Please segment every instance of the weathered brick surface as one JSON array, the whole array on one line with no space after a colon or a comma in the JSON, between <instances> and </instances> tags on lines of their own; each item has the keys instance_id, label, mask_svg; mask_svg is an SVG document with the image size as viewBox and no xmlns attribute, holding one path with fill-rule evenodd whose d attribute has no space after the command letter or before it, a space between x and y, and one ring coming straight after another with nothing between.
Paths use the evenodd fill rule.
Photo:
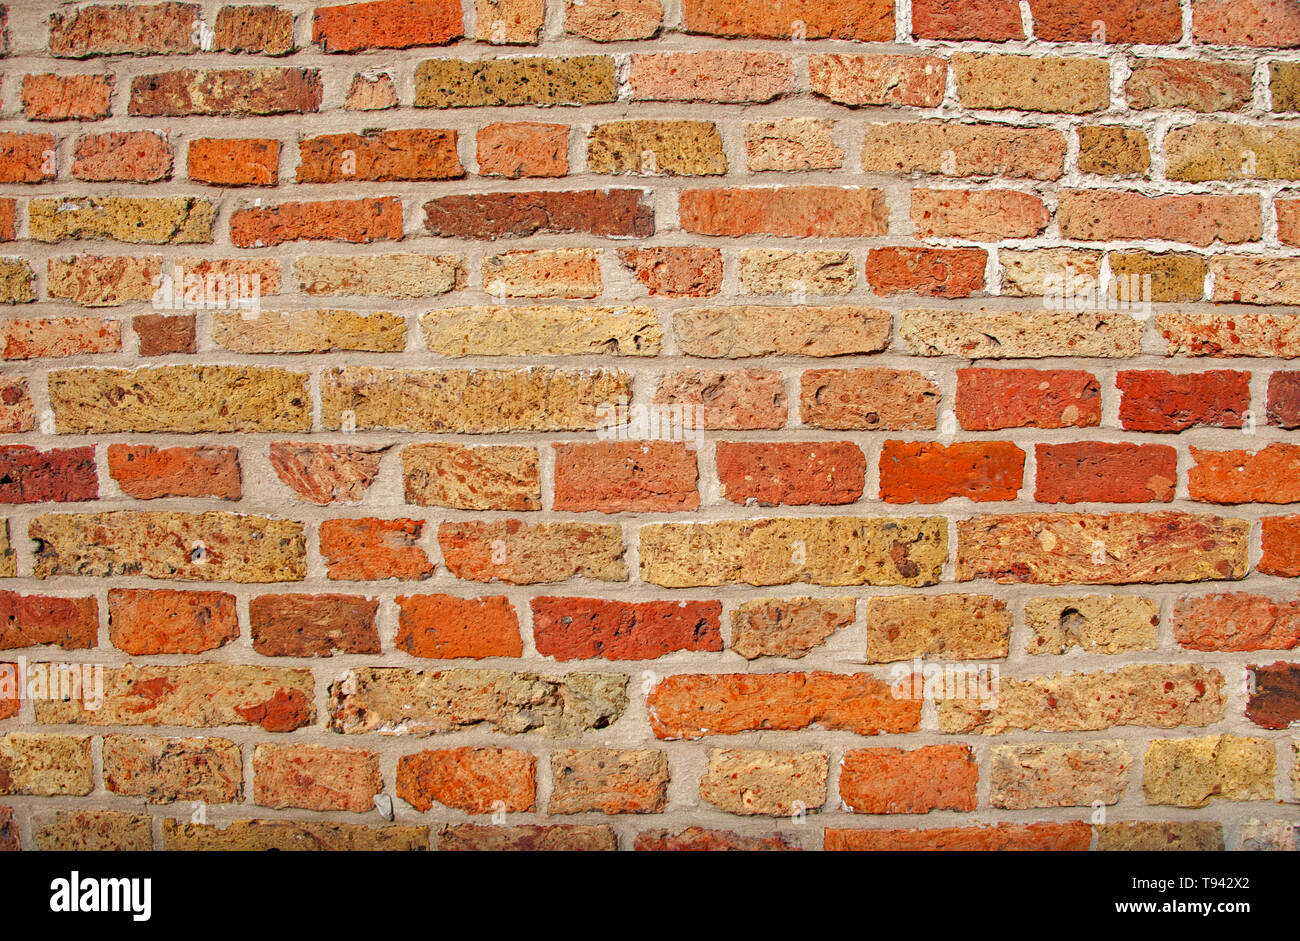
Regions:
<instances>
[{"instance_id":1,"label":"weathered brick surface","mask_svg":"<svg viewBox=\"0 0 1300 941\"><path fill-rule=\"evenodd\" d=\"M0 137L0 508L0 849L404 849L493 850L1088 849L1295 847L1274 801L1295 797L1294 750L1276 740L1299 724L1300 489L1300 196L1300 15L1295 0L330 0L274 2L0 0L5 125ZM185 823L194 800L213 805L207 822Z\"/></svg>"}]
</instances>

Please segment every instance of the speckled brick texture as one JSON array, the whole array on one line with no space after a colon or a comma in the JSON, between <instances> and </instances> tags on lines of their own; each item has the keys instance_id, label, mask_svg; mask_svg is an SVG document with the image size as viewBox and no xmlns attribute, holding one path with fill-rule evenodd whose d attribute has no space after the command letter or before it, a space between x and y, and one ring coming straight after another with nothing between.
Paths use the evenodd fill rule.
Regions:
<instances>
[{"instance_id":1,"label":"speckled brick texture","mask_svg":"<svg viewBox=\"0 0 1300 941\"><path fill-rule=\"evenodd\" d=\"M1290 0L345 0L0 3L0 850L263 849L507 850L1294 849L1300 797L1300 344L1300 3Z\"/></svg>"}]
</instances>

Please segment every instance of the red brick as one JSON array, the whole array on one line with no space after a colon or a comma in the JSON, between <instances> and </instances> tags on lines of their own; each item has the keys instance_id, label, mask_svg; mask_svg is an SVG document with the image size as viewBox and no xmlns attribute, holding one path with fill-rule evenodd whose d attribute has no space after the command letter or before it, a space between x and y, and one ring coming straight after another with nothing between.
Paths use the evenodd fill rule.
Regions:
<instances>
[{"instance_id":1,"label":"red brick","mask_svg":"<svg viewBox=\"0 0 1300 941\"><path fill-rule=\"evenodd\" d=\"M539 654L563 661L579 659L649 660L677 651L722 651L720 630L721 603L717 601L656 601L639 603L579 597L539 597L532 600L534 639Z\"/></svg>"},{"instance_id":2,"label":"red brick","mask_svg":"<svg viewBox=\"0 0 1300 941\"><path fill-rule=\"evenodd\" d=\"M329 53L346 53L372 49L403 49L419 46L444 45L464 36L463 17L460 0L373 0L366 2L316 8L312 26L312 41L321 45L323 51Z\"/></svg>"},{"instance_id":3,"label":"red brick","mask_svg":"<svg viewBox=\"0 0 1300 941\"><path fill-rule=\"evenodd\" d=\"M776 429L785 426L787 418L787 404L782 375L774 370L749 369L729 371L698 370L674 373L662 377L654 395L654 404L662 406L682 406L689 417L691 408L703 408L702 428L733 430Z\"/></svg>"},{"instance_id":4,"label":"red brick","mask_svg":"<svg viewBox=\"0 0 1300 941\"><path fill-rule=\"evenodd\" d=\"M1148 44L1175 43L1182 37L1182 14L1178 0L1029 0L1035 36L1041 40L1066 42L1143 43Z\"/></svg>"},{"instance_id":5,"label":"red brick","mask_svg":"<svg viewBox=\"0 0 1300 941\"><path fill-rule=\"evenodd\" d=\"M1088 241L1110 241L1136 239L1159 239L1206 247L1217 241L1230 244L1258 241L1262 236L1262 217L1258 197L1251 195L1182 195L1148 196L1134 192L1093 189L1089 190L1062 190L1058 196L1057 222L1061 234L1067 238Z\"/></svg>"},{"instance_id":6,"label":"red brick","mask_svg":"<svg viewBox=\"0 0 1300 941\"><path fill-rule=\"evenodd\" d=\"M0 445L0 504L19 504L49 502L78 502L98 499L98 480L93 446L42 451L27 445Z\"/></svg>"},{"instance_id":7,"label":"red brick","mask_svg":"<svg viewBox=\"0 0 1300 941\"><path fill-rule=\"evenodd\" d=\"M696 739L708 735L805 729L814 726L824 730L842 730L864 735L918 731L922 701L896 699L887 683L867 674L797 673L758 674L684 674L665 677L647 693L647 707L653 732L660 739Z\"/></svg>"},{"instance_id":8,"label":"red brick","mask_svg":"<svg viewBox=\"0 0 1300 941\"><path fill-rule=\"evenodd\" d=\"M1277 371L1272 373L1269 379L1267 395L1267 423L1290 430L1300 428L1300 371Z\"/></svg>"},{"instance_id":9,"label":"red brick","mask_svg":"<svg viewBox=\"0 0 1300 941\"><path fill-rule=\"evenodd\" d=\"M1174 447L1152 444L1080 442L1074 443L1036 445L1037 473L1035 499L1041 503L1073 503L1096 502L1128 503L1171 502L1174 498L1177 479L1177 453Z\"/></svg>"},{"instance_id":10,"label":"red brick","mask_svg":"<svg viewBox=\"0 0 1300 941\"><path fill-rule=\"evenodd\" d=\"M242 490L238 448L209 446L159 448L149 445L109 444L107 451L109 473L126 495L138 499L152 499L171 496L192 497L214 497L230 500L240 500Z\"/></svg>"},{"instance_id":11,"label":"red brick","mask_svg":"<svg viewBox=\"0 0 1300 941\"><path fill-rule=\"evenodd\" d=\"M716 468L722 496L736 504L765 506L786 505L838 505L852 503L862 498L866 460L862 450L852 442L778 442L718 442L715 451Z\"/></svg>"},{"instance_id":12,"label":"red brick","mask_svg":"<svg viewBox=\"0 0 1300 941\"><path fill-rule=\"evenodd\" d=\"M620 259L648 289L650 296L685 297L700 297L715 296L721 292L723 276L723 263L721 251L715 248L691 247L656 247L636 249L620 249L618 253Z\"/></svg>"},{"instance_id":13,"label":"red brick","mask_svg":"<svg viewBox=\"0 0 1300 941\"><path fill-rule=\"evenodd\" d=\"M121 349L121 321L90 317L55 317L51 318L11 319L0 323L0 340L3 344L2 355L4 359L26 359L115 352Z\"/></svg>"},{"instance_id":14,"label":"red brick","mask_svg":"<svg viewBox=\"0 0 1300 941\"><path fill-rule=\"evenodd\" d=\"M1235 111L1248 104L1252 97L1250 64L1243 62L1219 62L1188 59L1138 59L1133 64L1131 74L1125 86L1128 103L1133 109L1184 108L1200 112Z\"/></svg>"},{"instance_id":15,"label":"red brick","mask_svg":"<svg viewBox=\"0 0 1300 941\"><path fill-rule=\"evenodd\" d=\"M249 600L249 627L254 649L265 656L329 657L336 651L359 654L378 654L382 650L377 626L378 599L341 594L267 594Z\"/></svg>"},{"instance_id":16,"label":"red brick","mask_svg":"<svg viewBox=\"0 0 1300 941\"><path fill-rule=\"evenodd\" d=\"M338 503L360 503L379 472L380 462L386 449L383 445L357 445L276 441L271 444L269 452L270 464L278 479L305 501L322 506Z\"/></svg>"},{"instance_id":17,"label":"red brick","mask_svg":"<svg viewBox=\"0 0 1300 941\"><path fill-rule=\"evenodd\" d=\"M1284 244L1300 246L1300 199L1276 199L1274 204L1278 223L1278 239Z\"/></svg>"},{"instance_id":18,"label":"red brick","mask_svg":"<svg viewBox=\"0 0 1300 941\"><path fill-rule=\"evenodd\" d=\"M1173 636L1182 647L1194 650L1233 652L1263 650L1290 650L1300 643L1300 601L1279 601L1260 595L1239 592L1176 599L1173 611Z\"/></svg>"},{"instance_id":19,"label":"red brick","mask_svg":"<svg viewBox=\"0 0 1300 941\"><path fill-rule=\"evenodd\" d=\"M457 154L457 132L453 130L412 129L404 130L370 131L364 134L329 134L305 139L299 142L300 161L296 176L297 183L330 183L364 181L413 181L455 179L466 175Z\"/></svg>"},{"instance_id":20,"label":"red brick","mask_svg":"<svg viewBox=\"0 0 1300 941\"><path fill-rule=\"evenodd\" d=\"M1003 41L1025 38L1018 0L912 0L912 33L916 38L927 39Z\"/></svg>"},{"instance_id":21,"label":"red brick","mask_svg":"<svg viewBox=\"0 0 1300 941\"><path fill-rule=\"evenodd\" d=\"M898 830L875 829L826 829L824 841L825 849L831 851L1084 851L1089 849L1092 829L1087 822L1045 823L1009 823L963 827L952 827Z\"/></svg>"},{"instance_id":22,"label":"red brick","mask_svg":"<svg viewBox=\"0 0 1300 941\"><path fill-rule=\"evenodd\" d=\"M1004 369L967 368L958 370L954 412L962 428L971 431L987 431L1024 427L1051 428L1084 427L1100 425L1101 397L1099 384L1092 373L1081 370Z\"/></svg>"},{"instance_id":23,"label":"red brick","mask_svg":"<svg viewBox=\"0 0 1300 941\"><path fill-rule=\"evenodd\" d=\"M90 182L133 182L146 183L169 179L172 171L172 150L164 135L151 131L117 132L79 137L76 143L72 171L73 177Z\"/></svg>"},{"instance_id":24,"label":"red brick","mask_svg":"<svg viewBox=\"0 0 1300 941\"><path fill-rule=\"evenodd\" d=\"M534 122L495 122L479 129L476 138L478 172L485 176L501 176L509 179L562 177L568 174L568 151L569 129L568 125Z\"/></svg>"},{"instance_id":25,"label":"red brick","mask_svg":"<svg viewBox=\"0 0 1300 941\"><path fill-rule=\"evenodd\" d=\"M883 296L898 294L915 294L925 296L953 298L970 296L984 287L987 253L984 249L966 248L949 249L890 247L872 249L868 252L864 273L874 293Z\"/></svg>"},{"instance_id":26,"label":"red brick","mask_svg":"<svg viewBox=\"0 0 1300 941\"><path fill-rule=\"evenodd\" d=\"M963 496L977 502L985 502L1016 499L1022 482L1025 453L1009 442L961 442L948 445L932 442L885 441L880 458L880 498L890 504L920 503L929 504Z\"/></svg>"},{"instance_id":27,"label":"red brick","mask_svg":"<svg viewBox=\"0 0 1300 941\"><path fill-rule=\"evenodd\" d=\"M1300 46L1300 9L1290 0L1193 0L1193 31L1197 41L1203 43L1271 48L1292 48Z\"/></svg>"},{"instance_id":28,"label":"red brick","mask_svg":"<svg viewBox=\"0 0 1300 941\"><path fill-rule=\"evenodd\" d=\"M459 578L485 582L497 580L511 584L552 583L579 576L605 581L626 581L627 575L622 528L614 523L560 522L527 524L517 519L442 522L438 528L438 540L446 567Z\"/></svg>"},{"instance_id":29,"label":"red brick","mask_svg":"<svg viewBox=\"0 0 1300 941\"><path fill-rule=\"evenodd\" d=\"M424 524L422 520L364 518L325 520L320 525L320 547L326 563L329 578L334 580L411 579L428 578L433 572L435 567L419 544Z\"/></svg>"},{"instance_id":30,"label":"red brick","mask_svg":"<svg viewBox=\"0 0 1300 941\"><path fill-rule=\"evenodd\" d=\"M927 813L936 810L972 811L976 808L979 770L970 747L965 745L937 745L908 750L892 748L849 749L841 762L839 787L841 798L851 812L877 814L902 814Z\"/></svg>"},{"instance_id":31,"label":"red brick","mask_svg":"<svg viewBox=\"0 0 1300 941\"><path fill-rule=\"evenodd\" d=\"M133 656L165 654L196 654L220 648L240 636L235 597L225 592L209 591L111 589L108 594L110 640L114 646Z\"/></svg>"},{"instance_id":32,"label":"red brick","mask_svg":"<svg viewBox=\"0 0 1300 941\"><path fill-rule=\"evenodd\" d=\"M230 235L232 243L241 248L273 246L296 240L329 240L361 243L402 238L402 205L399 197L381 197L355 200L335 200L308 202L288 202L266 207L243 208L235 211L230 217Z\"/></svg>"},{"instance_id":33,"label":"red brick","mask_svg":"<svg viewBox=\"0 0 1300 941\"><path fill-rule=\"evenodd\" d=\"M70 120L99 120L110 116L114 79L112 75L59 75L45 73L24 75L21 90L24 116L29 120L55 121Z\"/></svg>"},{"instance_id":34,"label":"red brick","mask_svg":"<svg viewBox=\"0 0 1300 941\"><path fill-rule=\"evenodd\" d=\"M441 197L424 203L425 225L431 235L450 238L492 239L543 234L584 233L601 236L648 237L654 233L654 211L646 192L634 189L481 193Z\"/></svg>"},{"instance_id":35,"label":"red brick","mask_svg":"<svg viewBox=\"0 0 1300 941\"><path fill-rule=\"evenodd\" d=\"M1176 374L1161 370L1130 370L1117 373L1116 384L1122 395L1119 414L1122 427L1132 431L1177 432L1200 426L1242 428L1245 414L1250 408L1250 373L1242 371L1215 370L1198 373Z\"/></svg>"},{"instance_id":36,"label":"red brick","mask_svg":"<svg viewBox=\"0 0 1300 941\"><path fill-rule=\"evenodd\" d=\"M882 367L851 369L817 369L804 372L801 378L800 419L806 425L833 430L927 430L936 428L939 391L937 384L917 371L898 370Z\"/></svg>"},{"instance_id":37,"label":"red brick","mask_svg":"<svg viewBox=\"0 0 1300 941\"><path fill-rule=\"evenodd\" d=\"M1278 517L1270 517L1262 519L1262 553L1257 569L1260 573L1285 577L1300 577L1300 515Z\"/></svg>"},{"instance_id":38,"label":"red brick","mask_svg":"<svg viewBox=\"0 0 1300 941\"><path fill-rule=\"evenodd\" d=\"M54 180L57 176L57 158L55 138L52 134L0 132L0 183L38 183Z\"/></svg>"},{"instance_id":39,"label":"red brick","mask_svg":"<svg viewBox=\"0 0 1300 941\"><path fill-rule=\"evenodd\" d=\"M1257 452L1242 450L1214 451L1191 447L1190 452L1193 463L1188 475L1190 498L1195 501L1224 504L1257 503L1287 503L1300 502L1300 445L1274 443Z\"/></svg>"},{"instance_id":40,"label":"red brick","mask_svg":"<svg viewBox=\"0 0 1300 941\"><path fill-rule=\"evenodd\" d=\"M11 241L16 238L17 228L17 200L13 198L0 198L0 241Z\"/></svg>"},{"instance_id":41,"label":"red brick","mask_svg":"<svg viewBox=\"0 0 1300 941\"><path fill-rule=\"evenodd\" d=\"M34 426L33 404L29 387L25 377L0 377L0 433L9 434L30 431Z\"/></svg>"},{"instance_id":42,"label":"red brick","mask_svg":"<svg viewBox=\"0 0 1300 941\"><path fill-rule=\"evenodd\" d=\"M196 3L165 2L146 4L97 4L84 7L66 16L56 12L49 16L49 50L53 56L75 58L127 54L180 54L200 51L195 26L202 16L202 7Z\"/></svg>"},{"instance_id":43,"label":"red brick","mask_svg":"<svg viewBox=\"0 0 1300 941\"><path fill-rule=\"evenodd\" d=\"M419 752L398 758L396 781L397 796L422 813L431 810L435 802L473 814L485 814L503 810L507 812L531 812L535 806L536 780L536 757L528 753L511 749L462 747Z\"/></svg>"},{"instance_id":44,"label":"red brick","mask_svg":"<svg viewBox=\"0 0 1300 941\"><path fill-rule=\"evenodd\" d=\"M848 106L884 106L935 107L942 103L947 75L947 64L944 59L931 56L822 54L809 57L809 84L814 94Z\"/></svg>"},{"instance_id":45,"label":"red brick","mask_svg":"<svg viewBox=\"0 0 1300 941\"><path fill-rule=\"evenodd\" d=\"M187 173L190 179L198 182L224 186L275 185L278 181L278 167L281 142L270 139L230 139L196 138L189 143L187 158Z\"/></svg>"},{"instance_id":46,"label":"red brick","mask_svg":"<svg viewBox=\"0 0 1300 941\"><path fill-rule=\"evenodd\" d=\"M323 92L319 70L307 69L262 67L253 69L180 70L160 73L137 75L132 81L127 113L139 117L206 115L264 116L297 113L311 113L319 110Z\"/></svg>"},{"instance_id":47,"label":"red brick","mask_svg":"<svg viewBox=\"0 0 1300 941\"><path fill-rule=\"evenodd\" d=\"M566 511L635 512L668 512L692 510L699 507L696 453L685 444L674 442L633 441L627 442L554 443L555 456L553 509Z\"/></svg>"},{"instance_id":48,"label":"red brick","mask_svg":"<svg viewBox=\"0 0 1300 941\"><path fill-rule=\"evenodd\" d=\"M682 191L679 198L680 225L684 231L707 235L735 237L754 235L806 238L819 237L866 237L884 234L888 227L888 212L882 191L865 187L787 186L772 188L691 189Z\"/></svg>"},{"instance_id":49,"label":"red brick","mask_svg":"<svg viewBox=\"0 0 1300 941\"><path fill-rule=\"evenodd\" d=\"M139 352L141 356L157 356L175 353L193 353L197 351L196 318L192 315L142 314L132 318L132 327L139 339Z\"/></svg>"},{"instance_id":50,"label":"red brick","mask_svg":"<svg viewBox=\"0 0 1300 941\"><path fill-rule=\"evenodd\" d=\"M98 633L98 603L94 597L68 598L28 595L22 595L12 591L0 591L0 650L48 645L56 645L65 649L88 649L96 646ZM5 710L0 702L0 713ZM0 681L5 676L0 672Z\"/></svg>"},{"instance_id":51,"label":"red brick","mask_svg":"<svg viewBox=\"0 0 1300 941\"><path fill-rule=\"evenodd\" d=\"M683 0L683 24L686 32L728 37L742 37L768 39L816 39L827 38L875 42L888 42L894 39L894 0L844 0L830 5L816 0L788 0L775 4L739 4L725 0ZM796 23L803 24L801 32L796 33Z\"/></svg>"},{"instance_id":52,"label":"red brick","mask_svg":"<svg viewBox=\"0 0 1300 941\"><path fill-rule=\"evenodd\" d=\"M255 804L273 808L300 808L319 811L345 811L361 813L374 811L374 796L384 789L377 752L353 748L329 748L313 745L257 744L253 758Z\"/></svg>"},{"instance_id":53,"label":"red brick","mask_svg":"<svg viewBox=\"0 0 1300 941\"><path fill-rule=\"evenodd\" d=\"M517 614L507 597L461 598L443 594L398 596L396 602L399 609L398 631L395 642L397 648L417 657L439 659L502 657L519 657L523 653Z\"/></svg>"},{"instance_id":54,"label":"red brick","mask_svg":"<svg viewBox=\"0 0 1300 941\"><path fill-rule=\"evenodd\" d=\"M1034 195L1013 190L997 190L913 189L912 193L911 214L915 237L919 239L958 238L979 241L998 241L1004 239L1028 238L1039 234L1049 225L1050 213L1041 199Z\"/></svg>"}]
</instances>

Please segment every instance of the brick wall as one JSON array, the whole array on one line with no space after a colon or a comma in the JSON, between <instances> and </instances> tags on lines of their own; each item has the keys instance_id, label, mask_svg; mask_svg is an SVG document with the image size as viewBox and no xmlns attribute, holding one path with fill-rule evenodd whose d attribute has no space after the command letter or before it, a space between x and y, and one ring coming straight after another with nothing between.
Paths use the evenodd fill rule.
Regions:
<instances>
[{"instance_id":1,"label":"brick wall","mask_svg":"<svg viewBox=\"0 0 1300 941\"><path fill-rule=\"evenodd\" d=\"M112 5L9 3L0 69L0 504L0 846L15 848L383 847L388 848L1293 848L1300 639L1300 365L1300 5L1294 0L426 0L227 6L207 1ZM76 664L81 691L49 689L50 664Z\"/></svg>"}]
</instances>

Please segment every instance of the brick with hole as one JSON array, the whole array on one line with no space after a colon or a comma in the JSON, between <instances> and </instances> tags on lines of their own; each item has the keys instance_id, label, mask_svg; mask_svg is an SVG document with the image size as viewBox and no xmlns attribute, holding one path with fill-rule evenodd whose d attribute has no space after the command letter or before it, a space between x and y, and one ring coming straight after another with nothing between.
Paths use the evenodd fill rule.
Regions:
<instances>
[{"instance_id":1,"label":"brick with hole","mask_svg":"<svg viewBox=\"0 0 1300 941\"><path fill-rule=\"evenodd\" d=\"M51 645L66 649L88 649L96 646L98 633L99 607L95 597L73 597L69 598L40 595L24 595L14 591L4 590L0 592L0 650Z\"/></svg>"},{"instance_id":2,"label":"brick with hole","mask_svg":"<svg viewBox=\"0 0 1300 941\"><path fill-rule=\"evenodd\" d=\"M532 812L535 808L536 782L536 756L523 751L496 747L459 747L424 751L398 758L396 778L397 796L422 813L433 809L435 803L474 814L504 812Z\"/></svg>"},{"instance_id":3,"label":"brick with hole","mask_svg":"<svg viewBox=\"0 0 1300 941\"><path fill-rule=\"evenodd\" d=\"M364 501L366 492L378 475L381 461L388 447L384 445L336 444L317 442L274 441L269 448L270 464L278 479L304 501L320 506L335 504L357 504Z\"/></svg>"},{"instance_id":4,"label":"brick with hole","mask_svg":"<svg viewBox=\"0 0 1300 941\"><path fill-rule=\"evenodd\" d=\"M1101 394L1098 381L1090 371L1080 370L963 368L956 371L957 384L954 404L955 414L962 428L971 431L989 431L1029 427L1048 429L1097 426L1101 419Z\"/></svg>"},{"instance_id":5,"label":"brick with hole","mask_svg":"<svg viewBox=\"0 0 1300 941\"><path fill-rule=\"evenodd\" d=\"M1076 442L1057 444L1036 444L1035 449L1036 469L1035 500L1044 504L1103 503L1139 503L1172 502L1178 478L1176 449L1171 446L1150 444L1091 442Z\"/></svg>"},{"instance_id":6,"label":"brick with hole","mask_svg":"<svg viewBox=\"0 0 1300 941\"><path fill-rule=\"evenodd\" d=\"M697 455L693 447L685 442L657 441L632 442L580 442L554 443L554 491L552 508L557 511L618 513L623 512L679 512L699 508Z\"/></svg>"},{"instance_id":7,"label":"brick with hole","mask_svg":"<svg viewBox=\"0 0 1300 941\"><path fill-rule=\"evenodd\" d=\"M941 810L968 811L975 809L979 770L971 747L964 745L936 745L907 750L896 748L862 748L846 750L841 763L839 782L840 798L846 809L854 813L883 814L918 814Z\"/></svg>"},{"instance_id":8,"label":"brick with hole","mask_svg":"<svg viewBox=\"0 0 1300 941\"><path fill-rule=\"evenodd\" d=\"M0 357L7 360L59 357L115 352L121 349L121 321L89 317L64 317L66 318L11 319L0 326Z\"/></svg>"},{"instance_id":9,"label":"brick with hole","mask_svg":"<svg viewBox=\"0 0 1300 941\"><path fill-rule=\"evenodd\" d=\"M226 592L113 588L108 592L109 638L114 646L133 656L168 654L197 654L220 648L235 640L240 633L235 596Z\"/></svg>"},{"instance_id":10,"label":"brick with hole","mask_svg":"<svg viewBox=\"0 0 1300 941\"><path fill-rule=\"evenodd\" d=\"M589 748L585 749L562 749L553 753L551 759L553 789L547 812L556 815L599 812L607 815L655 813L666 808L669 767L666 753L656 749L637 749Z\"/></svg>"},{"instance_id":11,"label":"brick with hole","mask_svg":"<svg viewBox=\"0 0 1300 941\"><path fill-rule=\"evenodd\" d=\"M1180 646L1189 650L1235 652L1265 650L1291 650L1300 642L1300 602L1275 599L1264 595L1241 591L1179 598L1173 607L1173 625L1174 637Z\"/></svg>"},{"instance_id":12,"label":"brick with hole","mask_svg":"<svg viewBox=\"0 0 1300 941\"><path fill-rule=\"evenodd\" d=\"M920 727L921 701L895 698L888 684L868 674L778 672L757 674L677 674L663 678L650 689L646 699L653 731L659 739L698 739L708 735L729 735L758 730L789 731L816 726L828 730L841 730L863 735L917 731Z\"/></svg>"},{"instance_id":13,"label":"brick with hole","mask_svg":"<svg viewBox=\"0 0 1300 941\"><path fill-rule=\"evenodd\" d=\"M28 445L0 445L0 504L62 503L94 500L98 498L98 477L93 446L53 449L44 452Z\"/></svg>"},{"instance_id":14,"label":"brick with hole","mask_svg":"<svg viewBox=\"0 0 1300 941\"><path fill-rule=\"evenodd\" d=\"M654 394L653 404L669 410L659 414L671 416L681 407L684 422L689 418L691 429L724 430L778 429L785 426L788 417L787 400L783 378L778 371L752 368L737 371L694 370L671 373L661 377Z\"/></svg>"},{"instance_id":15,"label":"brick with hole","mask_svg":"<svg viewBox=\"0 0 1300 941\"><path fill-rule=\"evenodd\" d=\"M258 805L273 808L299 808L317 811L337 811L364 813L374 810L374 798L384 787L377 752L353 748L331 748L314 745L259 743L253 751L253 800Z\"/></svg>"},{"instance_id":16,"label":"brick with hole","mask_svg":"<svg viewBox=\"0 0 1300 941\"><path fill-rule=\"evenodd\" d=\"M285 593L255 595L248 602L249 631L254 650L263 656L330 657L335 653L376 654L382 652L377 623L379 600L358 595Z\"/></svg>"},{"instance_id":17,"label":"brick with hole","mask_svg":"<svg viewBox=\"0 0 1300 941\"><path fill-rule=\"evenodd\" d=\"M823 643L835 632L855 622L855 600L850 596L827 598L798 597L761 599L743 602L732 610L730 648L748 660L769 656L799 659Z\"/></svg>"},{"instance_id":18,"label":"brick with hole","mask_svg":"<svg viewBox=\"0 0 1300 941\"><path fill-rule=\"evenodd\" d=\"M828 758L824 752L783 752L717 748L709 750L707 768L700 782L700 798L725 812L740 815L790 816L821 808L826 803Z\"/></svg>"},{"instance_id":19,"label":"brick with hole","mask_svg":"<svg viewBox=\"0 0 1300 941\"><path fill-rule=\"evenodd\" d=\"M922 503L931 504L962 497L978 502L994 502L1016 499L1023 481L1025 453L1010 442L959 442L948 445L938 442L908 442L891 440L884 443L879 464L881 499L890 504Z\"/></svg>"},{"instance_id":20,"label":"brick with hole","mask_svg":"<svg viewBox=\"0 0 1300 941\"><path fill-rule=\"evenodd\" d=\"M263 731L283 734L315 723L314 680L308 669L209 663L172 666L131 665L105 668L104 699L97 710L79 700L42 702L35 704L36 722L43 725L130 726L174 726L186 728L213 729L231 726L260 727Z\"/></svg>"},{"instance_id":21,"label":"brick with hole","mask_svg":"<svg viewBox=\"0 0 1300 941\"><path fill-rule=\"evenodd\" d=\"M1157 649L1161 606L1152 599L1123 595L1079 595L1031 598L1025 602L1025 621L1032 635L1025 646L1028 654L1063 654L1076 647L1085 652L1112 655L1124 652Z\"/></svg>"},{"instance_id":22,"label":"brick with hole","mask_svg":"<svg viewBox=\"0 0 1300 941\"><path fill-rule=\"evenodd\" d=\"M638 602L572 597L537 597L531 601L534 640L538 653L562 661L579 659L642 660L653 659L678 651L719 651L723 648L720 630L721 603L716 601Z\"/></svg>"},{"instance_id":23,"label":"brick with hole","mask_svg":"<svg viewBox=\"0 0 1300 941\"><path fill-rule=\"evenodd\" d=\"M530 524L514 519L487 521L443 522L438 527L438 540L446 567L457 577L471 581L489 582L495 580L511 584L547 584L578 576L604 581L623 581L627 580L622 530L618 524L575 522L566 521Z\"/></svg>"},{"instance_id":24,"label":"brick with hole","mask_svg":"<svg viewBox=\"0 0 1300 941\"><path fill-rule=\"evenodd\" d=\"M420 544L425 521L413 519L384 519L372 518L324 520L320 525L320 551L325 560L328 577L333 580L382 580L386 579L419 580L432 576L435 567Z\"/></svg>"},{"instance_id":25,"label":"brick with hole","mask_svg":"<svg viewBox=\"0 0 1300 941\"><path fill-rule=\"evenodd\" d=\"M141 797L148 803L163 804L183 801L222 804L237 802L243 793L241 756L238 744L223 738L181 738L141 737L115 734L105 736L103 742L103 770L105 787L111 792L130 797Z\"/></svg>"},{"instance_id":26,"label":"brick with hole","mask_svg":"<svg viewBox=\"0 0 1300 941\"><path fill-rule=\"evenodd\" d=\"M1194 501L1226 505L1250 503L1282 504L1300 502L1300 445L1276 442L1256 451L1241 449L1219 451L1191 447L1190 452L1193 463L1188 472L1189 497Z\"/></svg>"},{"instance_id":27,"label":"brick with hole","mask_svg":"<svg viewBox=\"0 0 1300 941\"><path fill-rule=\"evenodd\" d=\"M164 448L146 445L110 444L106 451L110 475L126 495L136 499L154 499L166 497L213 497L228 500L239 500L242 490L238 448L221 446L183 446Z\"/></svg>"},{"instance_id":28,"label":"brick with hole","mask_svg":"<svg viewBox=\"0 0 1300 941\"><path fill-rule=\"evenodd\" d=\"M866 461L861 449L851 442L798 443L794 442L720 442L715 446L715 459L721 495L733 503L764 506L785 505L841 505L855 502L862 496Z\"/></svg>"},{"instance_id":29,"label":"brick with hole","mask_svg":"<svg viewBox=\"0 0 1300 941\"><path fill-rule=\"evenodd\" d=\"M538 448L505 445L469 446L456 444L427 443L404 446L401 454L405 501L411 504L469 510L536 510L541 508L540 469Z\"/></svg>"},{"instance_id":30,"label":"brick with hole","mask_svg":"<svg viewBox=\"0 0 1300 941\"><path fill-rule=\"evenodd\" d=\"M519 657L523 653L517 613L508 598L499 595L476 598L464 598L443 594L397 596L398 630L394 643L398 649L417 657L436 659L481 659L491 657Z\"/></svg>"},{"instance_id":31,"label":"brick with hole","mask_svg":"<svg viewBox=\"0 0 1300 941\"><path fill-rule=\"evenodd\" d=\"M877 663L897 662L922 657L932 657L947 660L999 659L1008 656L1012 619L1004 601L987 595L955 594L881 596L867 599L866 614L866 662Z\"/></svg>"}]
</instances>

